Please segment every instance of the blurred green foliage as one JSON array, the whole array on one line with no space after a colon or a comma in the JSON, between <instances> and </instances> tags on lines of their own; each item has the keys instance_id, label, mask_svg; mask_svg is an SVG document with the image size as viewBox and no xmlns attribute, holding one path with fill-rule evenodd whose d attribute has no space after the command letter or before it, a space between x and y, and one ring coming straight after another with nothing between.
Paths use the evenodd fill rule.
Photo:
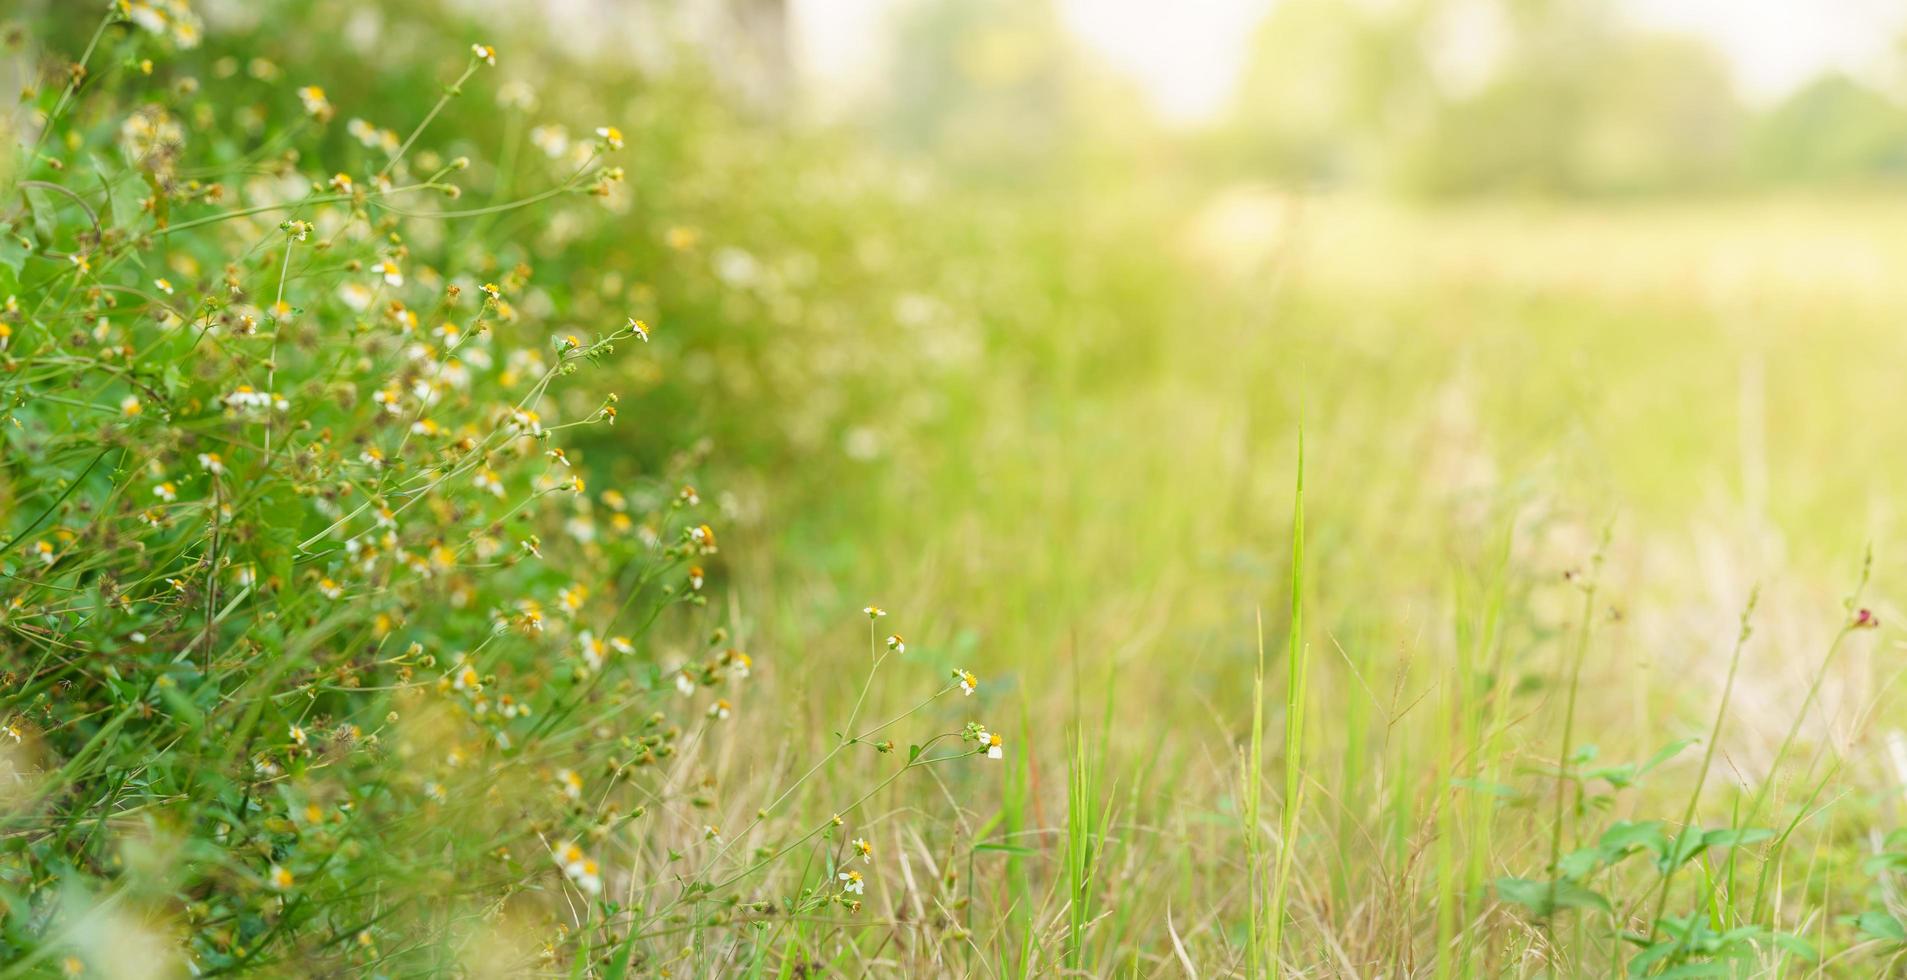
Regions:
<instances>
[{"instance_id":1,"label":"blurred green foliage","mask_svg":"<svg viewBox=\"0 0 1907 980\"><path fill-rule=\"evenodd\" d=\"M732 829L775 797L766 780L827 749L864 658L863 603L885 603L917 664L980 669L986 685L962 710L999 715L1024 732L1002 769L879 797L916 883L878 864L870 921L778 924L767 942L723 930L739 907L689 896L683 972L864 970L893 955L916 973L1035 975L1062 963L1145 972L1182 940L1198 964L1233 970L1253 910L1236 819L1254 609L1280 628L1296 426L1307 429L1307 617L1314 675L1308 803L1292 956L1314 970L1506 972L1553 957L1586 976L1616 970L1607 939L1534 928L1491 901L1485 871L1529 875L1521 905L1550 912L1548 771L1568 636L1587 628L1573 583L1611 513L1621 518L1584 687L1584 725L1614 759L1637 759L1702 729L1715 696L1703 658L1754 577L1770 576L1774 646L1752 650L1737 746L1748 770L1791 715L1797 661L1834 625L1849 555L1890 527L1897 397L1900 206L1883 197L1741 199L1707 192L1888 182L1902 116L1892 94L1829 78L1770 108L1743 105L1708 49L1619 29L1599 4L1489 3L1504 32L1498 71L1474 76L1440 58L1457 4L1281 3L1264 25L1234 113L1204 131L1169 131L1145 117L1132 87L1080 52L1045 3L921 2L896 27L902 57L865 118L810 128L738 102L692 53L659 68L630 59L581 59L535 8L468 16L434 4L288 0L224 6L195 61L212 72L195 98L210 154L233 160L296 110L295 86L322 83L339 112L403 130L425 114L473 40L499 44L500 67L437 118L419 150L472 157L463 207L530 195L562 175L536 127L622 127L621 190L410 235L431 261L487 274L525 265L552 330L643 317L655 332L643 355L579 377L554 414L572 419L621 394L617 426L568 430L563 444L591 488L648 487L694 472L724 541L705 571L726 610L665 628L641 654L646 680L718 619L758 657L762 700L737 706L750 741L665 798ZM1894 779L1873 751L1851 754L1841 823L1801 825L1818 868L1803 888L1734 891L1711 914L1746 922L1778 891L1781 916L1817 924L1852 976L1881 964L1854 944L1901 927L1858 871L1864 830L1887 821ZM1562 819L1576 847L1597 840L1602 809L1675 818L1687 769L1665 760L1646 783L1600 786ZM435 928L490 929L472 909L554 871L510 864L455 913L412 920L415 962L438 968L454 957ZM49 2L25 8L33 44L69 58L86 45L97 9ZM614 952L527 916L496 935L607 972ZM1872 729L1900 715L1881 656L1862 638L1838 680L1873 695ZM611 873L693 843L673 824L628 836ZM304 171L363 151L337 122L297 147ZM859 792L874 767L857 762L798 801L821 814ZM1632 860L1593 885L1626 912L1656 881ZM376 869L416 899L455 876L403 871L404 851ZM1698 892L1688 872L1671 916L1696 960ZM866 696L881 718L916 702L920 691L878 685ZM803 871L735 899L776 902L814 883ZM1062 910L1082 886L1109 916L1089 926ZM18 60L29 76L58 81L62 56ZM106 103L89 118L94 145L125 107ZM1696 816L1726 822L1731 800L1715 791ZM1798 818L1809 801L1783 792L1769 812ZM1760 924L1727 951L1745 971ZM671 937L643 949L649 967L679 952ZM534 106L500 104L512 82L529 86ZM190 907L159 878L154 907ZM1744 860L1780 868L1779 847Z\"/></svg>"},{"instance_id":2,"label":"blurred green foliage","mask_svg":"<svg viewBox=\"0 0 1907 980\"><path fill-rule=\"evenodd\" d=\"M1416 0L1381 4L1288 0L1273 5L1256 30L1231 106L1216 120L1182 131L1151 119L1140 91L1069 34L1050 3L918 1L897 6L887 72L870 102L866 127L896 149L933 158L937 166L970 182L1058 185L1133 171L1196 174L1207 180L1258 180L1296 188L1376 191L1430 199L1508 194L1559 197L1738 192L1769 185L1843 186L1893 182L1900 176L1899 145L1907 114L1902 92L1833 70L1766 105L1741 97L1730 67L1705 38L1636 28L1605 0Z\"/></svg>"},{"instance_id":3,"label":"blurred green foliage","mask_svg":"<svg viewBox=\"0 0 1907 980\"><path fill-rule=\"evenodd\" d=\"M1743 102L1721 57L1700 38L1653 34L1623 23L1611 4L1595 0L1430 0L1384 5L1294 0L1276 5L1261 27L1234 109L1215 141L1239 173L1331 186L1373 186L1432 196L1526 193L1557 195L1710 192L1772 182L1846 183L1893 179L1900 173L1894 153L1906 114L1899 94L1832 73L1764 108Z\"/></svg>"}]
</instances>

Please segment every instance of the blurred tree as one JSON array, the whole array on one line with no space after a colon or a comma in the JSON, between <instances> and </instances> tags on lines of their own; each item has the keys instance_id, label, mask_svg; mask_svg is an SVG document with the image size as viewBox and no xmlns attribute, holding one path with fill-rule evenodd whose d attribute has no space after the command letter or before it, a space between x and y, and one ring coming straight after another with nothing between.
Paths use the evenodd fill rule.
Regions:
<instances>
[{"instance_id":1,"label":"blurred tree","mask_svg":"<svg viewBox=\"0 0 1907 980\"><path fill-rule=\"evenodd\" d=\"M886 87L875 115L880 132L894 145L930 156L947 172L973 177L1022 181L1077 174L1108 155L1120 161L1155 128L1132 84L1083 54L1063 27L1050 0L921 0L901 5L893 22L896 34Z\"/></svg>"},{"instance_id":2,"label":"blurred tree","mask_svg":"<svg viewBox=\"0 0 1907 980\"><path fill-rule=\"evenodd\" d=\"M1846 181L1859 178L1899 177L1907 173L1907 114L1895 99L1840 74L1829 74L1800 89L1757 121L1750 138L1747 164L1753 177L1780 182Z\"/></svg>"},{"instance_id":3,"label":"blurred tree","mask_svg":"<svg viewBox=\"0 0 1907 980\"><path fill-rule=\"evenodd\" d=\"M1386 147L1400 129L1412 129L1433 109L1436 98L1426 63L1415 41L1431 4L1415 4L1385 12L1329 0L1287 0L1277 6L1259 30L1248 66L1241 79L1231 121L1233 154L1249 168L1288 180L1332 183L1373 177Z\"/></svg>"},{"instance_id":4,"label":"blurred tree","mask_svg":"<svg viewBox=\"0 0 1907 980\"><path fill-rule=\"evenodd\" d=\"M711 68L752 107L785 108L795 79L790 48L787 0L722 0L711 5L713 28L704 34L703 43L709 48Z\"/></svg>"},{"instance_id":5,"label":"blurred tree","mask_svg":"<svg viewBox=\"0 0 1907 980\"><path fill-rule=\"evenodd\" d=\"M1620 37L1607 54L1600 83L1594 88L1572 148L1579 162L1575 174L1581 189L1596 191L1655 191L1684 188L1707 188L1737 180L1748 112L1736 100L1726 65L1710 47L1692 38L1642 35Z\"/></svg>"},{"instance_id":6,"label":"blurred tree","mask_svg":"<svg viewBox=\"0 0 1907 980\"><path fill-rule=\"evenodd\" d=\"M963 167L1016 169L1054 152L1061 144L1066 113L1059 24L1048 2L932 0L906 6L895 19L896 40L881 130L902 147L932 154Z\"/></svg>"},{"instance_id":7,"label":"blurred tree","mask_svg":"<svg viewBox=\"0 0 1907 980\"><path fill-rule=\"evenodd\" d=\"M1733 93L1725 68L1710 49L1696 41L1611 31L1586 24L1573 31L1524 35L1488 84L1474 96L1445 101L1431 126L1401 145L1392 176L1407 189L1435 194L1467 194L1507 190L1557 194L1662 191L1710 186L1735 179L1745 116Z\"/></svg>"},{"instance_id":8,"label":"blurred tree","mask_svg":"<svg viewBox=\"0 0 1907 980\"><path fill-rule=\"evenodd\" d=\"M1434 195L1511 191L1566 193L1662 190L1728 181L1737 171L1745 118L1720 58L1699 41L1637 33L1619 23L1607 4L1585 0L1428 0L1382 5L1287 0L1273 12L1260 32L1230 125L1230 150L1256 173L1284 180L1377 183Z\"/></svg>"}]
</instances>

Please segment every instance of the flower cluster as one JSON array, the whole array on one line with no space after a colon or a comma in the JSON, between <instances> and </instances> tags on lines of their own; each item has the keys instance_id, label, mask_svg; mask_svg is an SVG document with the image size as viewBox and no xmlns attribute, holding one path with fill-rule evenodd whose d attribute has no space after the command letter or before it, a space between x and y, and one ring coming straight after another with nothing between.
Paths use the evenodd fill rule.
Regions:
<instances>
[{"instance_id":1,"label":"flower cluster","mask_svg":"<svg viewBox=\"0 0 1907 980\"><path fill-rule=\"evenodd\" d=\"M178 924L181 973L234 973L318 955L312 970L344 975L430 967L415 938L449 943L442 903L484 909L506 900L569 931L551 942L594 946L671 922L770 906L762 869L797 877L814 900L857 909L878 869L866 835L808 871L773 864L810 826L770 797L749 824L710 759L774 779L787 763L754 704L769 644L722 594L739 513L728 494L699 492L706 448L652 392L693 334L659 318L653 293L620 254L563 249L577 235L647 235L656 255L690 255L713 233L669 220L642 234L611 218L630 201L616 153L643 151L656 127L560 118L567 101L500 78L523 62L484 43L444 42L443 84L411 98L414 81L371 88L204 29L185 0L112 0L98 38L59 79L26 93L39 142L16 176L25 210L0 217L0 383L12 445L1 609L16 647L0 692L0 764L39 775L0 814L9 839L43 841L56 823L71 846L15 848L0 856L0 889L28 906L8 913L8 954L39 944L64 957L74 893L160 895L149 919ZM907 769L947 761L954 732L923 740L934 752L896 753L897 719L874 725L855 705L832 748ZM126 813L185 840L147 846L105 834L98 812ZM766 275L762 261L728 247L709 282L738 290ZM870 626L876 666L933 652ZM510 126L445 130L498 109L463 109L492 82ZM975 676L959 670L933 697L976 693ZM979 729L975 749L999 759L1000 739ZM642 893L640 912L611 898Z\"/></svg>"},{"instance_id":2,"label":"flower cluster","mask_svg":"<svg viewBox=\"0 0 1907 980\"><path fill-rule=\"evenodd\" d=\"M977 723L968 723L961 735L962 739L974 745L973 753L984 755L988 759L1003 759L1004 742L1001 736L992 732L984 725Z\"/></svg>"}]
</instances>

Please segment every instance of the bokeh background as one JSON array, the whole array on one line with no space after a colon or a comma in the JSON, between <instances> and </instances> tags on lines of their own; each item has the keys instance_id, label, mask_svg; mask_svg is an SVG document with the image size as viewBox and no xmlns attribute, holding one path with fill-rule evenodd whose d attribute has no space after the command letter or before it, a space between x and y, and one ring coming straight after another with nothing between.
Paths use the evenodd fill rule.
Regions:
<instances>
[{"instance_id":1,"label":"bokeh background","mask_svg":"<svg viewBox=\"0 0 1907 980\"><path fill-rule=\"evenodd\" d=\"M679 313L721 398L706 422L736 469L723 485L754 530L737 572L783 660L821 663L853 633L817 625L875 595L902 612L927 649L980 665L1030 740L1096 719L1131 821L1200 856L1201 826L1234 815L1237 753L1247 739L1256 614L1281 636L1297 432L1305 430L1312 633L1324 703L1313 706L1319 822L1356 861L1308 865L1312 923L1365 963L1424 942L1424 905L1461 896L1468 922L1482 877L1542 862L1499 830L1455 846L1451 779L1539 771L1554 758L1562 667L1581 574L1609 530L1597 649L1584 676L1584 717L1605 757L1638 757L1702 730L1720 696L1737 615L1758 584L1762 602L1716 765L1736 792L1763 779L1871 545L1880 616L1897 620L1901 406L1907 157L1907 18L1891 4L1408 0L1357 2L814 2L615 9L630 35L595 32L596 54L642 50L652 16L675 26L748 145L775 134L744 183L788 209L770 217L752 201L707 225L710 269L749 272L717 305ZM1809 899L1873 887L1849 875L1896 819L1903 777L1880 747L1902 718L1892 690L1900 644L1891 635L1852 643L1801 729L1819 755L1840 760L1854 820L1824 829ZM1236 899L1221 871L1129 885L1197 908ZM1621 793L1615 815L1641 818L1686 790L1693 759L1678 761L1658 793ZM1517 724L1479 748L1465 712L1502 698ZM1024 794L1052 792L1051 739L1029 752ZM606 8L584 5L537 16L599 24Z\"/></svg>"},{"instance_id":2,"label":"bokeh background","mask_svg":"<svg viewBox=\"0 0 1907 980\"><path fill-rule=\"evenodd\" d=\"M1513 796L1479 805L1457 781L1511 783L1555 765L1559 680L1581 597L1573 580L1609 536L1578 725L1607 758L1642 758L1712 717L1739 611L1758 583L1762 600L1715 773L1734 789L1760 781L1872 547L1871 606L1892 626L1907 465L1907 8L1872 0L1205 0L758 0L373 3L202 1L210 35L309 73L348 114L423 103L477 33L500 49L495 90L522 85L533 97L507 112L490 96L453 103L441 129L468 141L480 184L496 160L613 119L630 139L607 231L556 215L512 227L525 260L557 255L571 290L600 289L658 327L652 354L617 369L623 421L575 446L594 486L653 473L689 454L723 516L724 552L709 570L764 678L766 741L823 733L859 684L868 601L888 608L913 657L987 678L973 707L1015 746L998 785L964 783L978 822L1012 846L1046 840L1065 813L1068 737L1090 743L1119 832L1106 866L1117 917L1095 933L1096 963L1163 969L1168 906L1197 962L1231 962L1249 907L1232 835L1259 638L1285 635L1293 492L1303 431L1312 759L1298 925L1325 963L1402 976L1464 923L1516 932L1483 883L1541 865L1547 842ZM1902 646L1891 628L1851 639L1801 731L1838 768L1845 813L1811 838L1817 863L1789 895L1811 928L1868 901L1860 862L1899 819L1903 774L1882 747L1907 717L1893 692ZM1015 852L994 878L1003 919L1034 921L1043 857ZM1691 759L1675 759L1661 783L1610 796L1614 815L1675 817ZM221 83L246 91L303 80L246 70ZM883 710L912 704L908 691L873 691ZM1270 702L1284 697L1275 638Z\"/></svg>"},{"instance_id":3,"label":"bokeh background","mask_svg":"<svg viewBox=\"0 0 1907 980\"><path fill-rule=\"evenodd\" d=\"M648 85L692 85L708 109L649 103L661 125L700 125L693 164L656 179L668 218L705 232L686 260L715 280L657 288L658 307L696 349L661 385L734 468L723 490L759 539L742 551L754 601L834 607L881 595L991 669L1040 691L1081 661L1138 673L1165 719L1222 697L1249 667L1252 615L1277 589L1299 424L1306 427L1320 593L1387 674L1415 669L1393 655L1448 635L1453 568L1487 566L1507 534L1541 634L1565 618L1562 572L1585 564L1603 526L1613 527L1610 574L1623 582L1627 660L1607 664L1630 692L1604 706L1647 739L1713 694L1695 653L1726 633L1751 584L1766 582L1770 634L1789 607L1817 610L1846 591L1870 542L1883 573L1894 565L1897 418L1907 17L1887 4L1409 0L1358 2L764 2L466 6L545 34L580 62L624 64ZM1757 702L1773 711L1797 679L1771 644Z\"/></svg>"}]
</instances>

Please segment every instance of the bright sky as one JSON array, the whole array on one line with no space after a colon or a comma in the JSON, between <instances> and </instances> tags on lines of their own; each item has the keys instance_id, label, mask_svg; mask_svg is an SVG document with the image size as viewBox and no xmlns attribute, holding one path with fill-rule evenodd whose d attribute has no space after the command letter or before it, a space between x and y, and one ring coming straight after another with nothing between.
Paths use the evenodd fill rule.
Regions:
<instances>
[{"instance_id":1,"label":"bright sky","mask_svg":"<svg viewBox=\"0 0 1907 980\"><path fill-rule=\"evenodd\" d=\"M1702 35L1729 57L1742 93L1757 100L1777 98L1832 66L1857 74L1870 73L1898 45L1907 22L1907 7L1896 0L1624 0L1622 5L1633 21L1652 27Z\"/></svg>"},{"instance_id":2,"label":"bright sky","mask_svg":"<svg viewBox=\"0 0 1907 980\"><path fill-rule=\"evenodd\" d=\"M1742 94L1757 101L1777 98L1830 66L1858 73L1873 72L1907 28L1907 4L1894 0L1613 0L1633 22L1653 28L1698 34L1714 44L1729 60ZM1198 121L1221 109L1239 71L1255 25L1278 0L1056 0L1065 22L1076 36L1142 85L1162 115L1182 121ZM864 82L879 60L883 18L904 0L791 0L798 58L810 76L830 86L851 87Z\"/></svg>"}]
</instances>

